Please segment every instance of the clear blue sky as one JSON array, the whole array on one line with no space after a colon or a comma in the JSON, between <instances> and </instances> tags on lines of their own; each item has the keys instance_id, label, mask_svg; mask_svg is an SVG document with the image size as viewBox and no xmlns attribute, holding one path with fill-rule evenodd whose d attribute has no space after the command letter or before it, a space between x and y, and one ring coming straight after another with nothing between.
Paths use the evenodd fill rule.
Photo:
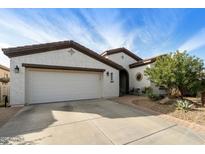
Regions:
<instances>
[{"instance_id":1,"label":"clear blue sky","mask_svg":"<svg viewBox=\"0 0 205 154\"><path fill-rule=\"evenodd\" d=\"M190 54L195 55L205 60L205 9L0 9L0 48L42 43L55 41L68 40L73 40L99 53L111 48L126 47L142 58L146 58L173 51L178 49L183 50L188 50ZM9 59L0 52L0 63L9 67Z\"/></svg>"}]
</instances>

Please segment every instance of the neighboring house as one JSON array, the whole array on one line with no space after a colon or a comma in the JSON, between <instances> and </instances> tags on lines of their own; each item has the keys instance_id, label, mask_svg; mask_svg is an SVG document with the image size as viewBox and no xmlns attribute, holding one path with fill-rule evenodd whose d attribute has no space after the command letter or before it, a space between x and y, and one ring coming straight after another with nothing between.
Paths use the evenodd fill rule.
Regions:
<instances>
[{"instance_id":1,"label":"neighboring house","mask_svg":"<svg viewBox=\"0 0 205 154\"><path fill-rule=\"evenodd\" d=\"M10 72L9 68L6 67L2 65L0 65L0 102L1 102L5 99L2 97L7 96L9 96L9 83L8 83L10 76Z\"/></svg>"},{"instance_id":2,"label":"neighboring house","mask_svg":"<svg viewBox=\"0 0 205 154\"><path fill-rule=\"evenodd\" d=\"M11 58L11 77L10 100L10 105L25 104L32 104L50 102L55 102L73 100L88 99L101 98L116 97L127 93L134 88L143 88L146 86L153 86L144 75L144 70L146 67L150 67L156 58L150 59L150 62L143 60L125 48L120 48L106 51L100 55L93 51L73 41L62 41L60 42L55 42L51 43L27 46L3 49L4 54Z\"/></svg>"}]
</instances>

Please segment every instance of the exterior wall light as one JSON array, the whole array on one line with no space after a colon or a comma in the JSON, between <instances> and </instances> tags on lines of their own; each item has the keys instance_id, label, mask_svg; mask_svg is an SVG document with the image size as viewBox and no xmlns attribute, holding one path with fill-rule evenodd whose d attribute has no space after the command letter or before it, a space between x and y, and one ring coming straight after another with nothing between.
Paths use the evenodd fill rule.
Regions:
<instances>
[{"instance_id":1,"label":"exterior wall light","mask_svg":"<svg viewBox=\"0 0 205 154\"><path fill-rule=\"evenodd\" d=\"M109 71L108 72L107 70L106 75L109 76Z\"/></svg>"},{"instance_id":2,"label":"exterior wall light","mask_svg":"<svg viewBox=\"0 0 205 154\"><path fill-rule=\"evenodd\" d=\"M14 67L15 73L19 73L19 67L16 65L15 69Z\"/></svg>"}]
</instances>

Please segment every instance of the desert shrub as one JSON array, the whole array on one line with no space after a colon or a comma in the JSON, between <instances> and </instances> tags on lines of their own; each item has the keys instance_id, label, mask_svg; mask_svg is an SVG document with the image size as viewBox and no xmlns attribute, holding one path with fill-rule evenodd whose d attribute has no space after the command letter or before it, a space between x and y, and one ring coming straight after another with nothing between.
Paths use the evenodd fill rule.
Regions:
<instances>
[{"instance_id":1,"label":"desert shrub","mask_svg":"<svg viewBox=\"0 0 205 154\"><path fill-rule=\"evenodd\" d=\"M153 88L151 87L145 87L144 90L144 94L150 98L151 100L156 101L161 99L165 97L164 96L156 94L153 93Z\"/></svg>"},{"instance_id":2,"label":"desert shrub","mask_svg":"<svg viewBox=\"0 0 205 154\"><path fill-rule=\"evenodd\" d=\"M156 101L161 100L163 97L159 95L151 93L149 94L148 95L148 96L151 100Z\"/></svg>"},{"instance_id":3,"label":"desert shrub","mask_svg":"<svg viewBox=\"0 0 205 154\"><path fill-rule=\"evenodd\" d=\"M193 105L193 104L186 100L177 100L176 103L176 107L178 110L182 110L186 112L190 110Z\"/></svg>"},{"instance_id":4,"label":"desert shrub","mask_svg":"<svg viewBox=\"0 0 205 154\"><path fill-rule=\"evenodd\" d=\"M144 87L144 91L143 91L146 96L147 94L147 96L151 94L153 94L153 90L152 87Z\"/></svg>"},{"instance_id":5,"label":"desert shrub","mask_svg":"<svg viewBox=\"0 0 205 154\"><path fill-rule=\"evenodd\" d=\"M157 86L162 86L168 89L169 94L172 94L172 90L176 88L176 94L180 97L185 97L187 93L193 95L194 95L203 88L203 79L205 79L204 64L203 60L194 56L189 55L186 51L182 52L176 51L176 52L165 55L164 55L157 57L155 63L153 67L147 67L144 73L149 79L152 82Z\"/></svg>"}]
</instances>

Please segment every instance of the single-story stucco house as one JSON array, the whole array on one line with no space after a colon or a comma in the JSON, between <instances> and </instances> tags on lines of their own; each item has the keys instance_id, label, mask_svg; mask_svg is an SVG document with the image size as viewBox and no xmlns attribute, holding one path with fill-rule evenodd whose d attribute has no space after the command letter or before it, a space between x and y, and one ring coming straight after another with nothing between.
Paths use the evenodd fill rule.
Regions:
<instances>
[{"instance_id":1,"label":"single-story stucco house","mask_svg":"<svg viewBox=\"0 0 205 154\"><path fill-rule=\"evenodd\" d=\"M56 102L72 100L103 98L114 97L126 94L133 88L142 88L151 86L155 89L154 91L159 92L159 88L156 88L144 75L144 71L146 67L151 67L156 59L154 58L144 60L125 48L119 48L106 51L101 54L101 55L73 41L60 41L62 42L57 42L42 44L2 49L5 55L7 55L10 59L11 80L10 97L10 105L46 103L47 102Z\"/></svg>"},{"instance_id":2,"label":"single-story stucco house","mask_svg":"<svg viewBox=\"0 0 205 154\"><path fill-rule=\"evenodd\" d=\"M10 69L7 67L0 64L0 102L4 102L5 101L4 96L9 96L9 83L10 73Z\"/></svg>"}]
</instances>

